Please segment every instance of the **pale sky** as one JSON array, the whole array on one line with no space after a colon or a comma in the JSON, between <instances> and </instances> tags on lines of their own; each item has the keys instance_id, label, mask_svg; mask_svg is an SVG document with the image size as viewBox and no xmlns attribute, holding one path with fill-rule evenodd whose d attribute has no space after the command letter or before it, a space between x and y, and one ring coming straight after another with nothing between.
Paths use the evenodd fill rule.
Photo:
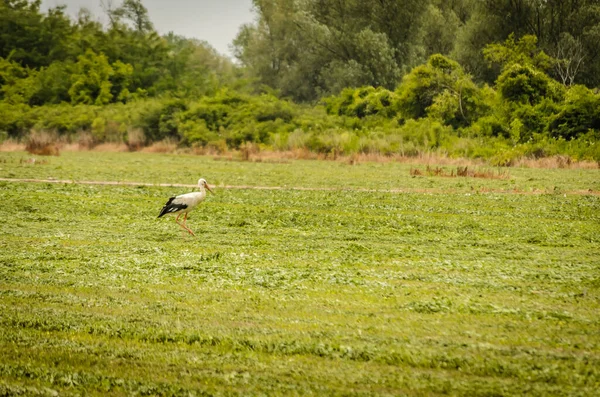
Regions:
<instances>
[{"instance_id":1,"label":"pale sky","mask_svg":"<svg viewBox=\"0 0 600 397\"><path fill-rule=\"evenodd\" d=\"M143 5L147 8L150 19L153 23L156 30L162 35L172 31L176 34L191 38L195 38L206 41L222 54L232 57L229 46L235 37L240 26L245 23L253 22L255 16L251 10L252 0L142 0ZM42 0L42 9L44 13L48 8L66 4L68 14L75 17L81 7L89 9L97 20L106 24L107 19L100 5L102 0ZM120 0L112 0L113 8L117 7L123 2Z\"/></svg>"}]
</instances>

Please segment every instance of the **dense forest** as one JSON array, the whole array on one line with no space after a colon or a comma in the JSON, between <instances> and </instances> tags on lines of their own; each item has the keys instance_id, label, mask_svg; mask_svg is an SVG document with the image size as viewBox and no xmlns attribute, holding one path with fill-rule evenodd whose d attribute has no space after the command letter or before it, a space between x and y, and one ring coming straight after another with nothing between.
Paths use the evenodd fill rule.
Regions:
<instances>
[{"instance_id":1,"label":"dense forest","mask_svg":"<svg viewBox=\"0 0 600 397\"><path fill-rule=\"evenodd\" d=\"M574 160L600 160L600 0L254 0L255 22L241 26L232 44L233 60L215 51L207 42L171 34L158 35L142 0L103 3L106 25L84 8L72 19L62 5L42 13L39 0L0 0L0 140L33 140L44 134L89 146L104 142L124 142L132 149L165 141L184 147L222 152L250 145L262 149L286 151L300 149L326 155L365 153L412 156L430 152L453 157L481 158L495 165L511 165L517 158L562 155Z\"/></svg>"}]
</instances>

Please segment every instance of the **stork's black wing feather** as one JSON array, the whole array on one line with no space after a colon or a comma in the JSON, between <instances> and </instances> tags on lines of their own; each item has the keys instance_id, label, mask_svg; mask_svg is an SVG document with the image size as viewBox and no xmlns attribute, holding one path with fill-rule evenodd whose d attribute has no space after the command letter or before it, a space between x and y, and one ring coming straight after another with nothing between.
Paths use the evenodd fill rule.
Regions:
<instances>
[{"instance_id":1,"label":"stork's black wing feather","mask_svg":"<svg viewBox=\"0 0 600 397\"><path fill-rule=\"evenodd\" d=\"M159 218L166 214L179 211L180 210L186 209L189 205L182 203L173 203L173 202L176 197L171 197L163 207L158 217Z\"/></svg>"}]
</instances>

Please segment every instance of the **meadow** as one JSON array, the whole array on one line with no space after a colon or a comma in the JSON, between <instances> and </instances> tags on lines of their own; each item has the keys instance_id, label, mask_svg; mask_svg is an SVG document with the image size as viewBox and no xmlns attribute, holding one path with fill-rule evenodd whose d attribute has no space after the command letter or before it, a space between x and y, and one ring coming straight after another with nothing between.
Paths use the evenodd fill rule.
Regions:
<instances>
[{"instance_id":1,"label":"meadow","mask_svg":"<svg viewBox=\"0 0 600 397\"><path fill-rule=\"evenodd\" d=\"M429 176L424 165L295 160L280 163L225 161L203 156L133 153L65 152L58 157L33 157L23 152L0 153L0 395L442 395L489 396L512 395L552 395L593 396L600 388L600 170L503 168L503 179ZM191 188L158 184L195 184L200 176L216 187L187 222L197 237L184 234L171 217L155 219L167 198ZM132 182L130 186L19 181L17 179Z\"/></svg>"}]
</instances>

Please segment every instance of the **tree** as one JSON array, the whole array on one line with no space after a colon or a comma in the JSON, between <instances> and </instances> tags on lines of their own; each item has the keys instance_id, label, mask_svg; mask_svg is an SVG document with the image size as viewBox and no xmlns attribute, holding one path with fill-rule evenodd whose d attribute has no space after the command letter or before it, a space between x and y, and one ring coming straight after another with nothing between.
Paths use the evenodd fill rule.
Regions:
<instances>
[{"instance_id":1,"label":"tree","mask_svg":"<svg viewBox=\"0 0 600 397\"><path fill-rule=\"evenodd\" d=\"M122 5L116 9L111 10L109 5L108 11L111 15L111 21L114 23L123 19L131 23L134 27L135 31L142 34L152 32L154 28L148 14L147 8L143 5L141 0L124 0Z\"/></svg>"},{"instance_id":2,"label":"tree","mask_svg":"<svg viewBox=\"0 0 600 397\"><path fill-rule=\"evenodd\" d=\"M557 54L565 33L581 43L584 62L580 63L580 68L574 80L593 86L600 84L600 65L597 61L600 53L600 0L582 0L578 1L566 0L484 0L472 2L473 14L459 32L457 40L457 47L453 56L478 78L491 82L499 75L500 70L483 69L477 66L482 64L481 50L489 43L504 41L512 33L516 39L529 35L537 37L539 46L548 54Z\"/></svg>"},{"instance_id":3,"label":"tree","mask_svg":"<svg viewBox=\"0 0 600 397\"><path fill-rule=\"evenodd\" d=\"M88 104L103 105L115 101L126 101L129 96L129 87L133 70L132 66L119 61L117 61L111 65L108 61L106 56L102 54L97 54L91 50L87 50L85 54L78 57L78 61L74 66L71 78L72 84L69 90L72 104Z\"/></svg>"},{"instance_id":4,"label":"tree","mask_svg":"<svg viewBox=\"0 0 600 397\"><path fill-rule=\"evenodd\" d=\"M0 4L0 57L8 58L25 66L35 68L48 65L55 60L62 60L67 55L70 38L73 29L70 20L64 13L64 6L55 7L49 10L45 16L40 11L41 0L37 0L30 2L26 0L2 0Z\"/></svg>"},{"instance_id":5,"label":"tree","mask_svg":"<svg viewBox=\"0 0 600 397\"><path fill-rule=\"evenodd\" d=\"M111 102L112 98L110 78L113 74L113 70L108 62L107 58L102 54L97 54L91 50L87 50L85 54L78 57L78 60L74 67L74 72L72 76L72 84L69 93L73 104L90 104L103 105Z\"/></svg>"},{"instance_id":6,"label":"tree","mask_svg":"<svg viewBox=\"0 0 600 397\"><path fill-rule=\"evenodd\" d=\"M56 61L46 67L42 67L38 72L35 80L36 84L36 89L29 102L31 105L40 106L46 104L57 104L63 102L70 102L69 90L71 86L71 74L73 67L73 62L60 62Z\"/></svg>"},{"instance_id":7,"label":"tree","mask_svg":"<svg viewBox=\"0 0 600 397\"><path fill-rule=\"evenodd\" d=\"M314 100L321 95L337 94L343 87L369 85L393 89L400 79L402 69L415 61L415 42L423 10L421 0L385 0L364 2L359 0L340 1L336 0L308 0L300 2L291 0L254 0L254 6L259 16L257 23L243 26L234 42L234 54L258 81L280 91L282 95L302 101Z\"/></svg>"},{"instance_id":8,"label":"tree","mask_svg":"<svg viewBox=\"0 0 600 397\"><path fill-rule=\"evenodd\" d=\"M568 140L576 138L586 133L590 130L600 131L600 95L595 94L590 90L583 86L577 85L572 87L567 91L564 105L558 113L552 116L548 127L550 135L556 138L564 138Z\"/></svg>"},{"instance_id":9,"label":"tree","mask_svg":"<svg viewBox=\"0 0 600 397\"><path fill-rule=\"evenodd\" d=\"M419 35L419 42L426 57L437 53L445 55L449 55L452 51L455 45L456 39L456 35L461 24L462 23L452 7L443 7L444 1L441 8L437 5L431 4L427 7L426 11L422 16L423 20L421 24L421 29Z\"/></svg>"},{"instance_id":10,"label":"tree","mask_svg":"<svg viewBox=\"0 0 600 397\"><path fill-rule=\"evenodd\" d=\"M575 80L583 65L585 54L583 46L580 40L576 39L568 33L561 34L561 38L556 46L554 68L556 74L565 87L573 85Z\"/></svg>"}]
</instances>

